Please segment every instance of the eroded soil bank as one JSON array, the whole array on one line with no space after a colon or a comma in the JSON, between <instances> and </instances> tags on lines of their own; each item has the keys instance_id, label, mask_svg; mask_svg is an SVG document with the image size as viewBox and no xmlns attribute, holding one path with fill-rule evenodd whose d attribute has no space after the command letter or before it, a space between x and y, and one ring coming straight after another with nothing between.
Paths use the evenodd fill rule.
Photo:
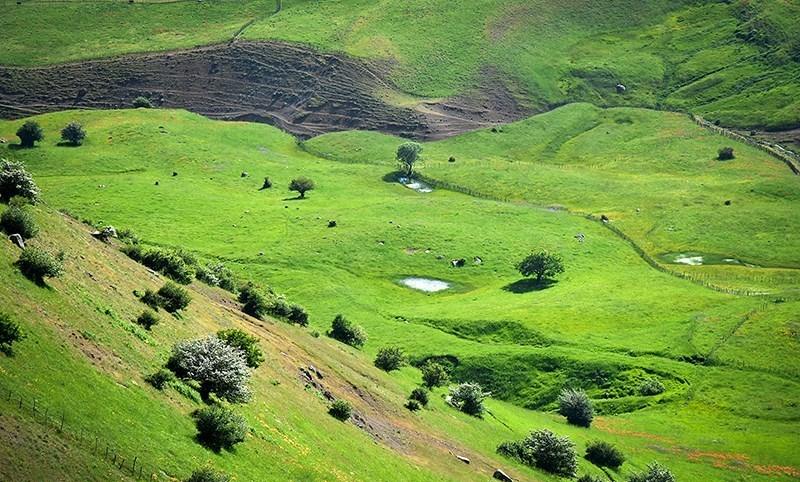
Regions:
<instances>
[{"instance_id":1,"label":"eroded soil bank","mask_svg":"<svg viewBox=\"0 0 800 482\"><path fill-rule=\"evenodd\" d=\"M475 89L454 98L396 107L384 100L397 90L389 79L389 67L344 56L320 53L307 47L275 42L236 42L176 52L135 55L36 68L18 68L0 67L0 117L19 118L39 113L76 108L128 108L137 96L149 97L156 106L186 109L216 119L257 121L272 124L303 138L334 131L355 129L372 130L423 140L436 139L525 117L534 112L519 101L523 97L493 69L484 69Z\"/></svg>"}]
</instances>

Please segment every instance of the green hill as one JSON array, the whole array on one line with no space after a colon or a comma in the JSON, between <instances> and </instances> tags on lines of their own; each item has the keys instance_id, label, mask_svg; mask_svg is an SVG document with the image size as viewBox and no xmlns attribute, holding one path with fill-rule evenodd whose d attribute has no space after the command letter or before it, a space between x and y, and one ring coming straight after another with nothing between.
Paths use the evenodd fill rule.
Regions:
<instances>
[{"instance_id":1,"label":"green hill","mask_svg":"<svg viewBox=\"0 0 800 482\"><path fill-rule=\"evenodd\" d=\"M726 2L667 1L663 2L581 0L576 2L474 0L454 2L349 0L334 2L283 0L283 10L274 14L274 0L182 2L95 2L67 2L47 3L27 0L18 5L6 5L0 24L4 46L0 64L30 66L146 51L161 51L229 41L233 38L268 39L307 43L326 51L339 51L392 64L396 85L414 95L430 97L452 96L472 87L487 88L497 77L485 73L497 71L518 85L522 100L539 111L568 102L585 101L604 106L630 105L672 110L689 110L726 125L762 129L788 129L800 125L797 81L800 71L800 32L795 21L800 12L796 2L741 0ZM626 86L625 94L618 94L615 87L619 82Z\"/></svg>"},{"instance_id":2,"label":"green hill","mask_svg":"<svg viewBox=\"0 0 800 482\"><path fill-rule=\"evenodd\" d=\"M16 300L14 314L55 349L64 335L53 330L53 314L65 309L62 324L77 332L75 344L87 338L122 359L120 368L93 368L77 347L62 356L93 374L81 390L44 377L52 349L33 350L31 341L23 342L16 357L1 361L16 385L79 411L101 379L110 392L102 404L136 422L138 413L164 413L150 429L117 428L107 434L129 453L140 444L130 437L157 437L143 457L179 476L207 459L245 479L278 475L290 478L386 478L405 470L403 478L481 478L490 475L476 466L470 468L424 444L398 447L388 438L372 446L367 435L327 417L325 403L303 389L296 368L308 363L334 373L345 397L410 430L421 439L442 438L445 452L466 452L534 480L547 477L492 454L498 443L545 426L582 444L596 437L616 442L629 457L623 475L659 459L683 479L790 476L798 465L792 444L797 435L797 346L792 315L798 307L794 269L751 266L649 266L631 245L601 223L563 210L541 208L532 203L483 199L441 189L421 194L394 182L384 149L395 141L359 133L324 136L300 146L292 137L265 125L211 121L179 110L131 110L99 112L65 112L37 117L49 139L35 149L4 149L2 154L23 160L40 182L48 205L75 213L97 225L133 226L146 245L186 248L200 258L221 260L242 277L261 280L309 308L312 332L324 332L337 312L365 326L370 338L361 356L329 339L275 323L253 328L224 294L195 286L197 297L182 320L171 320L139 338L130 321L142 307L131 292L159 285L149 273L88 236L84 227L58 228L61 221L46 208L39 215L54 232L39 237L68 252L67 277L44 289L22 280L11 265L16 248L6 245L5 278L17 280L5 300ZM232 325L245 326L262 335L269 361L255 379L256 401L243 409L256 430L235 454L213 455L193 442L189 412L198 405L170 392L166 398L145 385L141 378L162 364L172 342ZM463 418L435 393L433 409L414 416L402 409L404 395L418 382L419 372L411 366L387 377L366 361L385 345L401 345L413 361L446 356L458 381L479 381L494 393L485 420ZM554 286L532 292L513 269L515 261L536 247L558 250L568 270ZM707 155L710 134L693 124L667 114L654 114L686 131L684 170L704 169L703 184L731 182ZM571 427L552 411L559 389L574 382L586 388L601 416L590 431ZM517 128L529 140L525 123L494 133L476 133L442 142L460 154L455 163L423 165L420 171L433 177L469 166L460 153L492 148L488 140L473 142L470 138L494 136L512 143ZM734 142L733 170L762 165L778 185L793 180L786 166ZM648 122L646 112L574 106L547 116L583 109L591 120L627 129ZM559 130L542 133L552 155L528 167L534 177L552 172L567 139ZM90 135L82 147L56 146L56 130L71 119L80 121ZM417 292L398 284L407 275L446 280L452 288L434 295ZM608 202L632 201L646 213L662 202L647 195L607 189ZM299 174L313 178L318 187L302 201L293 200L283 186ZM639 383L655 376L667 389L662 395L640 395ZM502 176L474 187L502 198ZM112 277L100 293L88 274L103 268ZM345 462L362 449L373 451L357 472ZM657 182L668 174L639 169L640 182ZM112 405L114 397L129 402L132 389L145 408ZM602 178L603 162L576 179ZM433 158L451 152L437 143L425 146ZM2 122L0 135L9 138L20 122ZM634 144L628 154L630 170L640 161ZM80 260L93 254L84 245L114 259ZM303 353L285 358L287 339ZM453 258L469 259L467 268L449 267ZM268 468L249 462L270 453ZM266 175L275 183L273 189L259 190ZM636 239L636 224L618 223ZM632 124L615 122L619 115L631 117ZM24 385L26 377L38 377L39 383ZM741 290L728 295L710 288ZM731 242L732 256L744 245ZM314 156L306 150L323 152L329 159ZM597 470L581 461L581 471ZM508 144L500 150L516 155Z\"/></svg>"}]
</instances>

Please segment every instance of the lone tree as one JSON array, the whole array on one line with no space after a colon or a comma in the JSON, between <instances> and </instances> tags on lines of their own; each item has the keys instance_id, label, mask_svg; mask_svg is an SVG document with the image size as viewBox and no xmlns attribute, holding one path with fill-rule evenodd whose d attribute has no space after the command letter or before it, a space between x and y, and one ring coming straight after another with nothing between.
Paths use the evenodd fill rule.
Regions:
<instances>
[{"instance_id":1,"label":"lone tree","mask_svg":"<svg viewBox=\"0 0 800 482\"><path fill-rule=\"evenodd\" d=\"M298 192L301 199L305 198L305 193L314 189L315 187L313 180L305 177L300 177L291 180L288 189L292 191Z\"/></svg>"},{"instance_id":2,"label":"lone tree","mask_svg":"<svg viewBox=\"0 0 800 482\"><path fill-rule=\"evenodd\" d=\"M75 122L71 122L61 130L61 136L62 140L70 144L70 145L77 146L81 145L83 141L86 136L86 133L81 124Z\"/></svg>"},{"instance_id":3,"label":"lone tree","mask_svg":"<svg viewBox=\"0 0 800 482\"><path fill-rule=\"evenodd\" d=\"M409 178L412 176L414 164L419 160L423 148L419 143L413 142L405 142L398 147L396 154L396 159L400 165L401 170L404 172L405 176Z\"/></svg>"},{"instance_id":4,"label":"lone tree","mask_svg":"<svg viewBox=\"0 0 800 482\"><path fill-rule=\"evenodd\" d=\"M225 342L214 336L208 338L181 342L175 345L167 366L178 377L185 380L196 380L200 385L200 393L204 400L208 400L210 394L214 393L221 398L233 403L244 403L250 398L250 392L247 384L250 374L245 355L241 350L232 347Z\"/></svg>"},{"instance_id":5,"label":"lone tree","mask_svg":"<svg viewBox=\"0 0 800 482\"><path fill-rule=\"evenodd\" d=\"M21 196L33 203L37 202L40 192L38 187L30 174L26 170L22 163L8 160L0 158L0 200L7 203L15 196Z\"/></svg>"},{"instance_id":6,"label":"lone tree","mask_svg":"<svg viewBox=\"0 0 800 482\"><path fill-rule=\"evenodd\" d=\"M535 276L537 282L541 282L542 280L551 278L564 271L562 259L559 255L545 251L541 251L531 254L518 263L517 268L522 275L528 277Z\"/></svg>"},{"instance_id":7,"label":"lone tree","mask_svg":"<svg viewBox=\"0 0 800 482\"><path fill-rule=\"evenodd\" d=\"M20 139L22 147L29 148L33 147L35 142L40 141L44 139L44 132L38 123L34 121L27 121L17 130L16 134Z\"/></svg>"}]
</instances>

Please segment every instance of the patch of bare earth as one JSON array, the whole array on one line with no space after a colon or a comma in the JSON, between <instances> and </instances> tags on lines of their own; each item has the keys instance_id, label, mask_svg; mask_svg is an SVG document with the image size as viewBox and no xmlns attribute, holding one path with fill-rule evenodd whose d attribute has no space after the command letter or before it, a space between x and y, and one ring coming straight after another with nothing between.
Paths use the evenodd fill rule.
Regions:
<instances>
[{"instance_id":1,"label":"patch of bare earth","mask_svg":"<svg viewBox=\"0 0 800 482\"><path fill-rule=\"evenodd\" d=\"M387 102L377 93L398 90L389 79L389 66L339 55L324 54L303 46L276 42L237 42L166 53L136 55L35 68L0 67L0 117L18 118L40 113L75 108L128 108L136 97L145 96L160 107L183 108L216 119L253 121L269 123L304 138L328 132L354 129L378 131L423 140L436 139L525 117L530 114L516 99L508 81L491 69L482 73L478 87L456 97L439 101L422 102L415 106L397 106Z\"/></svg>"}]
</instances>

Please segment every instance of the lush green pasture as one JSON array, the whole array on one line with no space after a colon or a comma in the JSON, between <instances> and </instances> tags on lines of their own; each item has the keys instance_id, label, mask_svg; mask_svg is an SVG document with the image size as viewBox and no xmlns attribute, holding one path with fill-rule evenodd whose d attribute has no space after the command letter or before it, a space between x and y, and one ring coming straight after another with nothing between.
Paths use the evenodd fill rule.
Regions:
<instances>
[{"instance_id":1,"label":"lush green pasture","mask_svg":"<svg viewBox=\"0 0 800 482\"><path fill-rule=\"evenodd\" d=\"M771 160L743 148L739 159L721 167L712 159L717 143L678 117L654 113L679 142L653 170L639 155L641 146L624 146L622 133L604 134L606 128L635 128L652 114L636 110L604 110L571 105L573 127L554 122L565 110L502 129L502 133L479 133L425 146L430 160L422 171L436 177L472 168L463 178L491 180L471 187L503 197L503 165L551 190L534 170L547 165L551 172L576 172L574 180L561 183L565 199L538 198L514 203L479 199L439 189L423 195L391 181L391 150L398 141L362 133L327 136L307 143L306 147L349 162L333 162L305 152L292 137L265 125L215 122L181 111L66 112L38 117L49 137L39 147L28 150L5 148L1 154L24 160L42 185L49 208L64 208L94 222L134 228L147 243L188 248L204 257L223 259L241 275L268 284L310 308L312 330L324 331L339 311L367 328L370 338L364 351L367 358L386 344L401 344L414 359L445 355L457 358L456 376L480 381L515 406L493 401L486 421L471 421L454 413L437 400L434 412L419 415L425 423L488 455L498 442L542 425L573 436L580 446L595 435L619 441L632 460L625 472L657 459L669 464L683 479L758 480L761 466L796 466L798 371L794 297L776 304L773 297L743 297L720 293L650 268L628 244L599 223L564 211L541 207L579 197L572 184L583 178L585 194L610 204L602 209L627 231L635 232L612 202L649 209L647 190L632 191L602 181L613 170L652 187L673 182L672 166L704 175L704 183L721 185L750 168L784 188L784 171ZM562 385L584 385L605 415L592 430L569 428L555 415L523 410L520 405L549 411ZM543 290L521 290L513 263L534 248L559 251L568 269L557 283ZM291 447L314 431L325 419L299 420L315 407L289 408L297 394L277 392L254 407L276 415L263 421L265 431L274 424L296 431ZM408 367L395 375L368 375L365 386L403 403L392 382L409 391L419 374ZM413 275L449 280L453 289L432 296L400 286L398 280ZM72 119L83 123L90 135L81 148L57 147L57 130ZM334 366L349 366L360 374L365 357L345 358L320 347L332 342L308 337L303 340ZM138 342L114 339L107 342L148 369L157 350L139 352ZM301 202L284 188L298 174L313 177L318 187ZM386 466L376 451L374 462L352 478L409 470L402 459ZM644 376L658 376L669 389L661 396L643 397L635 389ZM320 455L320 461L360 447L365 437L355 432L341 444ZM542 154L542 160L528 161L497 157L491 170L479 162L482 153L503 152L509 156ZM234 471L257 455L255 446L248 446L245 457L223 455L221 462ZM592 145L619 145L620 155L591 161ZM204 305L189 311L210 327L216 315ZM173 434L192 433L187 419L176 418ZM2 122L0 136L11 138L19 122ZM702 149L709 150L706 173L694 156ZM321 471L337 469L321 462L309 478L326 477ZM679 360L706 358L719 366L701 366ZM467 258L464 269L449 268L449 259ZM271 190L258 190L265 175L276 184ZM177 459L203 452L190 444ZM431 162L452 154L458 158L455 164ZM597 161L597 167L581 174L577 166ZM668 134L655 132L650 142L658 144ZM277 406L298 417L285 421ZM44 357L29 373L43 371ZM178 332L163 332L164 340L173 340ZM611 135L620 142L591 140ZM492 148L496 138L509 144ZM7 299L28 291L25 285ZM746 226L744 214L734 222ZM584 232L584 244L573 237Z\"/></svg>"},{"instance_id":2,"label":"lush green pasture","mask_svg":"<svg viewBox=\"0 0 800 482\"><path fill-rule=\"evenodd\" d=\"M159 51L229 41L243 26L242 38L283 40L310 44L325 50L388 61L394 68L394 79L400 88L417 95L437 97L452 95L479 82L484 67L499 70L528 92L519 100L541 110L570 101L585 101L600 105L632 105L694 111L729 125L786 128L799 123L798 90L800 31L793 19L800 15L797 3L772 0L724 2L579 0L573 2L477 0L442 1L344 0L338 1L286 0L276 15L273 0L216 1L149 4L60 2L7 5L0 19L1 63L28 66L145 51ZM617 82L628 87L624 95L616 93Z\"/></svg>"},{"instance_id":3,"label":"lush green pasture","mask_svg":"<svg viewBox=\"0 0 800 482\"><path fill-rule=\"evenodd\" d=\"M685 116L630 108L601 109L587 104L573 104L493 131L480 131L425 145L420 171L424 176L491 196L540 207L561 206L575 212L599 217L604 214L654 258L663 253L692 252L738 260L754 266L671 267L722 285L761 291L790 290L798 285L797 242L793 234L799 230L797 179L782 162L763 152L700 128ZM320 136L305 143L307 150L335 160L391 166L399 139L370 132L347 132ZM716 161L717 149L733 145L736 157L735 161Z\"/></svg>"}]
</instances>

